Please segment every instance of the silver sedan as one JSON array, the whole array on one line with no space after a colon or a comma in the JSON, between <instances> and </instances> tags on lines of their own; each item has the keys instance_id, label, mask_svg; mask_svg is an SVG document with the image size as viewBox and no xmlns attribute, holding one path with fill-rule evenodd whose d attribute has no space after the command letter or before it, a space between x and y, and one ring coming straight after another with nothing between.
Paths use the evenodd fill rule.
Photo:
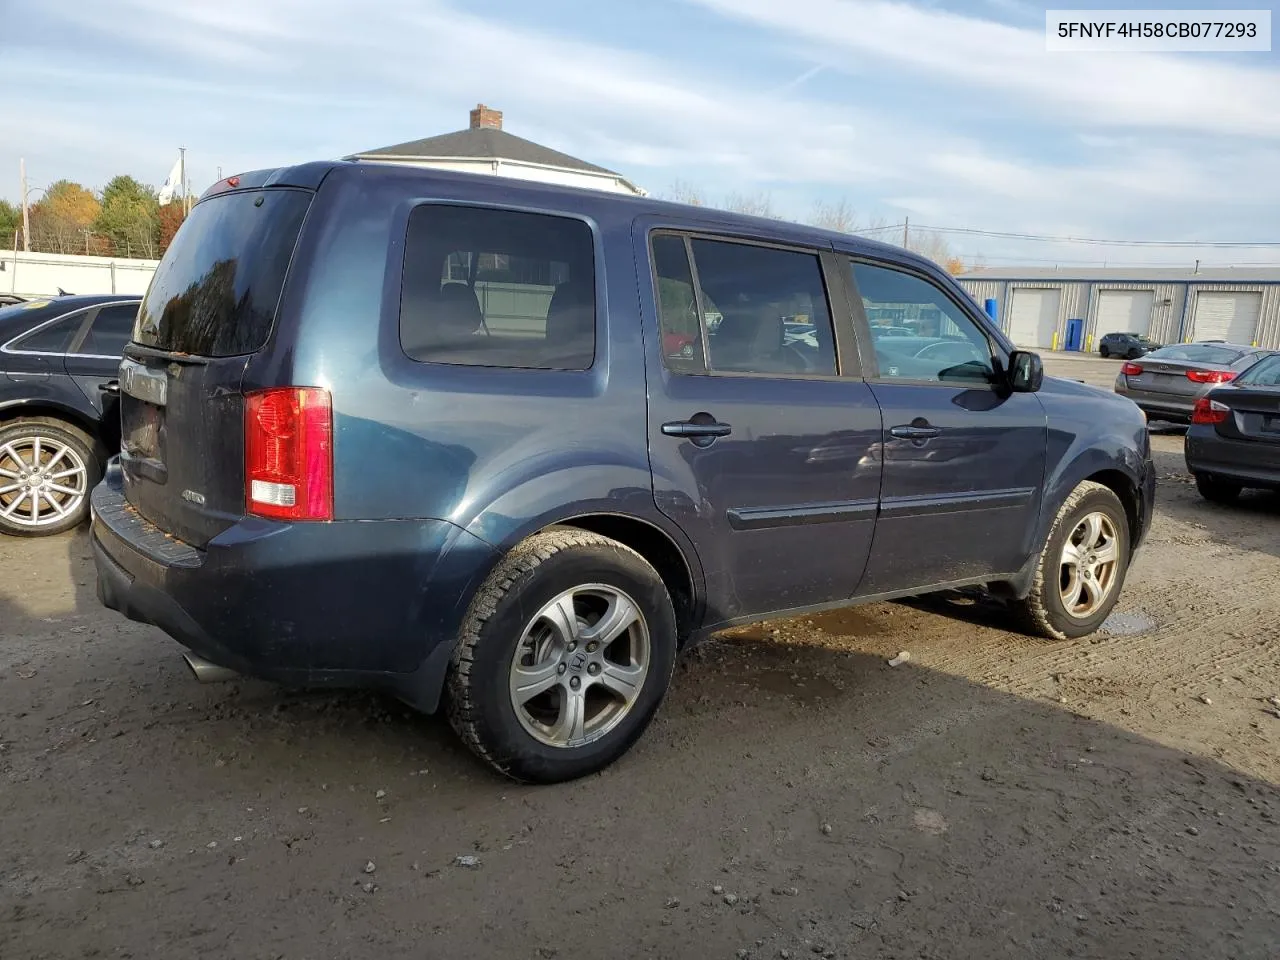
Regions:
<instances>
[{"instance_id":1,"label":"silver sedan","mask_svg":"<svg viewBox=\"0 0 1280 960\"><path fill-rule=\"evenodd\" d=\"M1115 392L1131 399L1152 419L1180 423L1190 423L1196 400L1206 392L1231 381L1259 360L1275 352L1250 346L1218 342L1201 342L1164 346L1138 359L1124 362L1115 384Z\"/></svg>"}]
</instances>

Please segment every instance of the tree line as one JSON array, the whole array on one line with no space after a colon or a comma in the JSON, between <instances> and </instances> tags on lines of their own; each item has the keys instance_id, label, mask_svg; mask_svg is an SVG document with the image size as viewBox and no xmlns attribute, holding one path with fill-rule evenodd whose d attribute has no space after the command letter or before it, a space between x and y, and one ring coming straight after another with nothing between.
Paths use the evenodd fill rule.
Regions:
<instances>
[{"instance_id":1,"label":"tree line","mask_svg":"<svg viewBox=\"0 0 1280 960\"><path fill-rule=\"evenodd\" d=\"M867 235L871 239L893 243L902 236L900 227L891 228L890 224L879 218L863 220L846 199L816 201L808 216L801 221L817 227L844 233ZM698 188L684 181L676 181L669 189L659 194L659 198L697 206L716 206L734 212L774 219L786 219L775 213L771 197L764 192L752 194L731 193L721 203L710 203ZM966 262L955 253L945 238L934 232L915 229L909 229L906 238L907 249L933 260L954 275L965 272L977 265Z\"/></svg>"},{"instance_id":2,"label":"tree line","mask_svg":"<svg viewBox=\"0 0 1280 960\"><path fill-rule=\"evenodd\" d=\"M168 247L184 218L183 204L177 202L160 205L154 189L127 175L112 177L99 194L74 181L60 180L50 185L29 211L31 251L158 259ZM17 249L23 249L21 207L0 199L0 248L15 244Z\"/></svg>"}]
</instances>

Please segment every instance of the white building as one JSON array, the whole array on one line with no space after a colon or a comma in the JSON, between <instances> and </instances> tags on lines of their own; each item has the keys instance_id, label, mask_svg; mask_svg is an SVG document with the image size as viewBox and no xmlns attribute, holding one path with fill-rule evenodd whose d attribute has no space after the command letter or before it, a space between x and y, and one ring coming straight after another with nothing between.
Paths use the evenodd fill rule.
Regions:
<instances>
[{"instance_id":1,"label":"white building","mask_svg":"<svg viewBox=\"0 0 1280 960\"><path fill-rule=\"evenodd\" d=\"M961 275L958 280L980 304L994 299L1000 325L1016 344L1030 348L1092 350L1101 336L1113 332L1141 333L1163 343L1216 339L1280 349L1280 268L1041 268L983 268Z\"/></svg>"},{"instance_id":2,"label":"white building","mask_svg":"<svg viewBox=\"0 0 1280 960\"><path fill-rule=\"evenodd\" d=\"M519 179L596 189L643 196L646 192L617 173L508 133L502 129L502 112L480 104L470 112L470 124L468 129L357 153L348 158L369 162L404 164L446 170L489 174Z\"/></svg>"}]
</instances>

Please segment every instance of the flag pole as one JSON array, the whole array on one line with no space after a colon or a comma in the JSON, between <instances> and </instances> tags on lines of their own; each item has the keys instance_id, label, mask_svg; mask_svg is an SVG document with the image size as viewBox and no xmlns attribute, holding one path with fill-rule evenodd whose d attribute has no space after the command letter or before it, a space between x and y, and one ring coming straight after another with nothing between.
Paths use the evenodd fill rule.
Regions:
<instances>
[{"instance_id":1,"label":"flag pole","mask_svg":"<svg viewBox=\"0 0 1280 960\"><path fill-rule=\"evenodd\" d=\"M188 194L186 182L185 159L186 147L180 147L180 182L182 187L183 207L184 218L189 211L188 208Z\"/></svg>"}]
</instances>

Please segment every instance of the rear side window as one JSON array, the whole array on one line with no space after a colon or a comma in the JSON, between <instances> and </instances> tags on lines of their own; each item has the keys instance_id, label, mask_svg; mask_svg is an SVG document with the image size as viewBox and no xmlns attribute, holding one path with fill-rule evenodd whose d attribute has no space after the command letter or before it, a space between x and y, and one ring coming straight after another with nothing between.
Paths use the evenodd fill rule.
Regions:
<instances>
[{"instance_id":1,"label":"rear side window","mask_svg":"<svg viewBox=\"0 0 1280 960\"><path fill-rule=\"evenodd\" d=\"M596 310L594 248L591 230L583 221L559 216L453 205L422 205L411 212L406 238L400 313L400 338L405 354L418 361L463 365L558 370L585 370L593 364L596 342Z\"/></svg>"},{"instance_id":2,"label":"rear side window","mask_svg":"<svg viewBox=\"0 0 1280 960\"><path fill-rule=\"evenodd\" d=\"M271 330L290 260L312 195L309 191L277 189L216 196L196 204L160 263L139 312L133 338L137 343L158 349L211 357L231 356L255 352L263 346Z\"/></svg>"},{"instance_id":3,"label":"rear side window","mask_svg":"<svg viewBox=\"0 0 1280 960\"><path fill-rule=\"evenodd\" d=\"M87 311L82 310L64 317L13 341L9 349L28 352L61 354L66 352L72 339L78 331L85 318Z\"/></svg>"},{"instance_id":4,"label":"rear side window","mask_svg":"<svg viewBox=\"0 0 1280 960\"><path fill-rule=\"evenodd\" d=\"M115 357L122 355L124 347L129 340L138 312L137 304L118 304L104 307L98 311L84 340L76 352L80 354Z\"/></svg>"},{"instance_id":5,"label":"rear side window","mask_svg":"<svg viewBox=\"0 0 1280 960\"><path fill-rule=\"evenodd\" d=\"M672 371L687 373L745 373L778 376L829 376L837 374L832 323L819 259L815 254L735 242L661 234L653 237L652 248L662 334L663 360Z\"/></svg>"}]
</instances>

